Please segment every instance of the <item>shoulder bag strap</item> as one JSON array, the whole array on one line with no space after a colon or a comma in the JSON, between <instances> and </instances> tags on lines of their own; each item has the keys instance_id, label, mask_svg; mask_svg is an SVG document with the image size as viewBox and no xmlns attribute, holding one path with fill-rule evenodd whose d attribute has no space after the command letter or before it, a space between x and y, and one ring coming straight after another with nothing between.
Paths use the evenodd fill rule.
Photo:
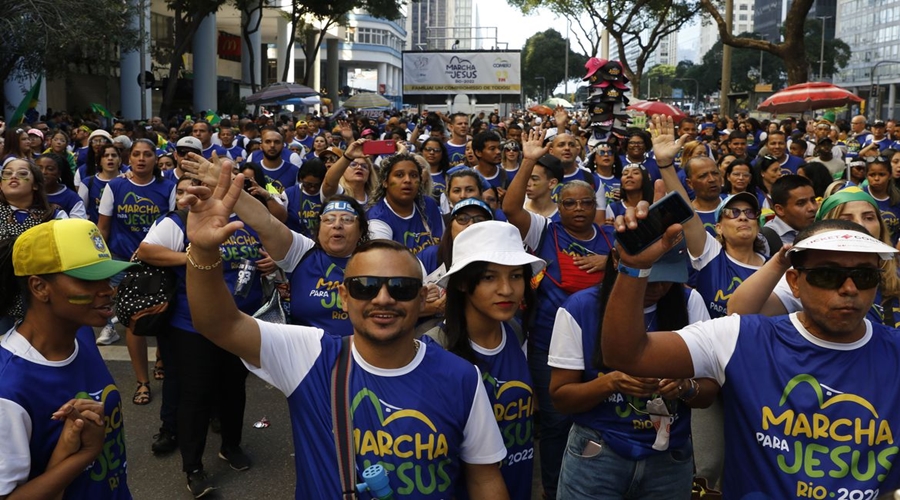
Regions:
<instances>
[{"instance_id":1,"label":"shoulder bag strap","mask_svg":"<svg viewBox=\"0 0 900 500\"><path fill-rule=\"evenodd\" d=\"M356 496L356 478L355 455L349 399L350 367L352 336L347 336L342 339L341 350L337 362L332 371L332 411L334 436L338 462L338 471L341 483L341 500L353 500Z\"/></svg>"}]
</instances>

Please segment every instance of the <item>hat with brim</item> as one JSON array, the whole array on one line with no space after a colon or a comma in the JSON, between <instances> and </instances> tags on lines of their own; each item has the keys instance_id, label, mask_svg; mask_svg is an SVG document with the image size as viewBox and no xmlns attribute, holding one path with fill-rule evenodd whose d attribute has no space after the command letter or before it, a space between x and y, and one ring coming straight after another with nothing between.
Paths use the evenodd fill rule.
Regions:
<instances>
[{"instance_id":1,"label":"hat with brim","mask_svg":"<svg viewBox=\"0 0 900 500\"><path fill-rule=\"evenodd\" d=\"M751 206L758 214L760 211L760 207L759 202L756 196L748 192L741 192L727 197L721 201L714 214L717 224L721 219L722 211L731 204L738 201L744 201L751 205Z\"/></svg>"},{"instance_id":2,"label":"hat with brim","mask_svg":"<svg viewBox=\"0 0 900 500\"><path fill-rule=\"evenodd\" d=\"M494 215L490 206L485 202L477 198L468 198L461 200L454 205L451 211L451 217L463 209L469 207L473 207L480 208L492 220L494 219Z\"/></svg>"},{"instance_id":3,"label":"hat with brim","mask_svg":"<svg viewBox=\"0 0 900 500\"><path fill-rule=\"evenodd\" d=\"M533 275L539 273L546 265L545 261L529 253L525 250L519 230L514 226L506 222L496 221L485 221L468 227L456 236L453 242L453 264L444 276L436 283L441 287L446 288L451 276L475 262L485 262L509 266L519 266L530 265Z\"/></svg>"},{"instance_id":4,"label":"hat with brim","mask_svg":"<svg viewBox=\"0 0 900 500\"><path fill-rule=\"evenodd\" d=\"M588 71L582 81L588 81L595 75L598 70L606 64L607 60L593 57L586 62L585 69Z\"/></svg>"},{"instance_id":5,"label":"hat with brim","mask_svg":"<svg viewBox=\"0 0 900 500\"><path fill-rule=\"evenodd\" d=\"M687 256L685 239L682 239L679 243L664 254L657 261L653 263L651 272L648 278L648 282L658 282L687 283L689 275L688 269L689 263Z\"/></svg>"},{"instance_id":6,"label":"hat with brim","mask_svg":"<svg viewBox=\"0 0 900 500\"><path fill-rule=\"evenodd\" d=\"M50 221L31 228L20 235L13 246L13 265L16 276L44 275L61 273L76 278L89 281L103 280L139 265L136 263L112 260L111 254L96 225L89 220L73 218Z\"/></svg>"},{"instance_id":7,"label":"hat with brim","mask_svg":"<svg viewBox=\"0 0 900 500\"><path fill-rule=\"evenodd\" d=\"M852 230L839 229L817 233L801 241L794 243L788 254L808 250L816 250L859 253L875 253L883 260L891 260L898 250L865 233Z\"/></svg>"}]
</instances>

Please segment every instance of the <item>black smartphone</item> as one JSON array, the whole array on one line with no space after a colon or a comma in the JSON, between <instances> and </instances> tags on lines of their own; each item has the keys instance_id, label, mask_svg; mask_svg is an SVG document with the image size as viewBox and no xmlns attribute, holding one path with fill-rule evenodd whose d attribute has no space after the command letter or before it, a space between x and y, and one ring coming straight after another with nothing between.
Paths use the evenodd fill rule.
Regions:
<instances>
[{"instance_id":1,"label":"black smartphone","mask_svg":"<svg viewBox=\"0 0 900 500\"><path fill-rule=\"evenodd\" d=\"M694 210L676 191L669 193L658 201L650 206L647 217L638 221L638 225L636 229L615 233L616 239L628 254L637 255L662 237L668 227L674 224L682 224L694 216Z\"/></svg>"}]
</instances>

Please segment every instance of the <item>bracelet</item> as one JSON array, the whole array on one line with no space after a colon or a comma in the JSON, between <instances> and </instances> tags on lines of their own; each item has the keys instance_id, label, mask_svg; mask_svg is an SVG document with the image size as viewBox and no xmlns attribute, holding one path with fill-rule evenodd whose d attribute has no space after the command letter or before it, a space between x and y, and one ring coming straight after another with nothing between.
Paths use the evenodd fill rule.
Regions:
<instances>
[{"instance_id":1,"label":"bracelet","mask_svg":"<svg viewBox=\"0 0 900 500\"><path fill-rule=\"evenodd\" d=\"M202 266L197 264L192 258L190 254L191 244L189 243L186 249L186 257L188 262L193 268L204 271L208 271L213 269L219 266L222 262L222 258L220 253L218 260L214 264Z\"/></svg>"},{"instance_id":2,"label":"bracelet","mask_svg":"<svg viewBox=\"0 0 900 500\"><path fill-rule=\"evenodd\" d=\"M642 269L634 268L626 266L620 262L618 265L618 273L624 275L636 278L645 278L649 276L651 272L650 268L646 269Z\"/></svg>"},{"instance_id":3,"label":"bracelet","mask_svg":"<svg viewBox=\"0 0 900 500\"><path fill-rule=\"evenodd\" d=\"M674 162L671 163L667 165L663 165L657 164L657 166L659 169L663 169L672 167L674 166Z\"/></svg>"},{"instance_id":4,"label":"bracelet","mask_svg":"<svg viewBox=\"0 0 900 500\"><path fill-rule=\"evenodd\" d=\"M690 379L691 385L690 389L687 392L678 398L687 403L694 399L698 396L700 392L700 388L699 383L697 383L695 379Z\"/></svg>"}]
</instances>

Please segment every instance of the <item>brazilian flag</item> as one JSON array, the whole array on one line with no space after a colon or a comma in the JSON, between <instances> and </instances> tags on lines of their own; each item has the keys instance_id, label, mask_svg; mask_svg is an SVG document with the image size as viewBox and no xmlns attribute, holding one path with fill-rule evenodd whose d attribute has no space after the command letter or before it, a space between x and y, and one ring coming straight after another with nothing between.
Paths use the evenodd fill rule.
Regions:
<instances>
[{"instance_id":1,"label":"brazilian flag","mask_svg":"<svg viewBox=\"0 0 900 500\"><path fill-rule=\"evenodd\" d=\"M215 112L209 111L204 118L211 126L216 126L220 123L221 119Z\"/></svg>"},{"instance_id":2,"label":"brazilian flag","mask_svg":"<svg viewBox=\"0 0 900 500\"><path fill-rule=\"evenodd\" d=\"M90 107L92 111L96 113L105 118L115 118L105 107L98 103L91 103Z\"/></svg>"},{"instance_id":3,"label":"brazilian flag","mask_svg":"<svg viewBox=\"0 0 900 500\"><path fill-rule=\"evenodd\" d=\"M39 101L39 95L43 75L39 75L33 86L24 97L12 116L10 124L15 125L19 125L24 119L26 112L30 109L35 109Z\"/></svg>"}]
</instances>

